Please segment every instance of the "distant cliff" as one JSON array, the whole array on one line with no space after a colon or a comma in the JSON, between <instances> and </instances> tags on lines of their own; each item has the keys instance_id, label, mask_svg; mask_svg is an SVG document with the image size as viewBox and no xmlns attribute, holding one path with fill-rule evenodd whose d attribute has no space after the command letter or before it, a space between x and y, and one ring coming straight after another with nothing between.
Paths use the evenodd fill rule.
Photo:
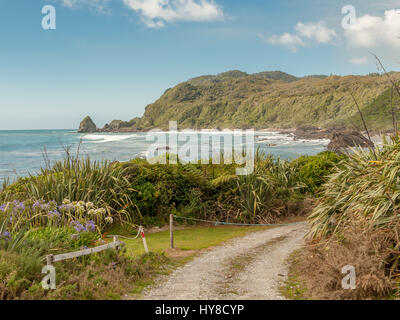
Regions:
<instances>
[{"instance_id":1,"label":"distant cliff","mask_svg":"<svg viewBox=\"0 0 400 320\"><path fill-rule=\"evenodd\" d=\"M190 128L194 129L205 128L292 128L313 127L330 128L341 127L362 129L361 122L350 93L353 93L362 109L368 125L371 129L382 130L390 128L392 124L390 108L390 89L386 78L377 74L362 76L311 76L300 78L279 71L258 73L252 75L239 71L230 71L217 75L208 75L192 79L167 90L157 101L147 106L143 117L128 121L114 120L99 131L111 132L144 131L154 128L166 129L170 120L178 121L179 129ZM400 73L392 73L391 76L398 81L400 77ZM394 95L394 104L398 105L400 101L398 97ZM92 130L93 126L87 126Z\"/></svg>"}]
</instances>

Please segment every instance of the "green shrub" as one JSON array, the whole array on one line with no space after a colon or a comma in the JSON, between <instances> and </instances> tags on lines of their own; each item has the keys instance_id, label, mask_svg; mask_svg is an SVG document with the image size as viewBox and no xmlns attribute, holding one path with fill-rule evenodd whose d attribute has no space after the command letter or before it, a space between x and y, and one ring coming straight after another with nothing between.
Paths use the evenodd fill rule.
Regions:
<instances>
[{"instance_id":1,"label":"green shrub","mask_svg":"<svg viewBox=\"0 0 400 320\"><path fill-rule=\"evenodd\" d=\"M150 164L142 160L135 160L131 162L122 164L125 178L129 181L130 187L136 191L131 197L131 201L136 205L137 210L130 218L136 223L140 223L152 220L151 217L157 218L163 222L167 221L169 215L169 211L174 208L183 207L191 201L190 195L192 189L201 187L198 182L192 177L191 173L186 171L184 165L172 165Z\"/></svg>"},{"instance_id":2,"label":"green shrub","mask_svg":"<svg viewBox=\"0 0 400 320\"><path fill-rule=\"evenodd\" d=\"M305 185L305 191L311 193L316 193L320 188L327 180L327 177L332 173L334 166L346 157L344 157L332 152L323 152L319 154L314 156L303 156L297 159L292 162L292 166L296 167L298 173L298 177L299 181Z\"/></svg>"},{"instance_id":3,"label":"green shrub","mask_svg":"<svg viewBox=\"0 0 400 320\"><path fill-rule=\"evenodd\" d=\"M77 232L74 228L70 227L60 227L58 228L46 227L30 230L27 234L26 239L37 242L49 240L54 244L53 247L64 248L70 250L78 250L84 247L89 247L93 246L100 238L99 234L95 232L81 232L77 237Z\"/></svg>"}]
</instances>

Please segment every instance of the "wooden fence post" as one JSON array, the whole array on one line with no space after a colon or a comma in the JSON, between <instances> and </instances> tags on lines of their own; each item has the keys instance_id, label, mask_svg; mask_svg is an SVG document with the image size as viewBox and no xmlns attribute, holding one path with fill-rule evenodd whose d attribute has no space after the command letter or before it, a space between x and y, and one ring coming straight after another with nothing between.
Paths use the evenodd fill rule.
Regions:
<instances>
[{"instance_id":1,"label":"wooden fence post","mask_svg":"<svg viewBox=\"0 0 400 320\"><path fill-rule=\"evenodd\" d=\"M173 214L170 214L170 248L173 249L174 247L174 237L173 232L174 232L173 228L174 216Z\"/></svg>"},{"instance_id":2,"label":"wooden fence post","mask_svg":"<svg viewBox=\"0 0 400 320\"><path fill-rule=\"evenodd\" d=\"M138 227L140 228L139 231L141 234L142 239L145 251L146 254L150 253L149 252L148 248L147 243L144 232L144 228L142 226Z\"/></svg>"},{"instance_id":3,"label":"wooden fence post","mask_svg":"<svg viewBox=\"0 0 400 320\"><path fill-rule=\"evenodd\" d=\"M118 240L118 237L113 237L113 241L115 244ZM119 250L119 246L117 246L114 248L118 251Z\"/></svg>"},{"instance_id":4,"label":"wooden fence post","mask_svg":"<svg viewBox=\"0 0 400 320\"><path fill-rule=\"evenodd\" d=\"M54 256L50 254L51 255L47 255L46 258L46 263L48 266L52 266L53 265L54 257Z\"/></svg>"}]
</instances>

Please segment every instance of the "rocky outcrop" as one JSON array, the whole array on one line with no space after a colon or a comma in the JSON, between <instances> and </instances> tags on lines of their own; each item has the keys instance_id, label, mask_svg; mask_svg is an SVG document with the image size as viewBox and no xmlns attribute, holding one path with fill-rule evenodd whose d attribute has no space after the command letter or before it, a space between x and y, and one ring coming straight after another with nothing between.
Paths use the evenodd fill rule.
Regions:
<instances>
[{"instance_id":1,"label":"rocky outcrop","mask_svg":"<svg viewBox=\"0 0 400 320\"><path fill-rule=\"evenodd\" d=\"M89 116L86 116L81 122L78 131L78 133L92 133L97 131L97 126Z\"/></svg>"},{"instance_id":2,"label":"rocky outcrop","mask_svg":"<svg viewBox=\"0 0 400 320\"><path fill-rule=\"evenodd\" d=\"M323 129L315 127L299 127L301 128L297 128L294 132L291 133L295 136L295 140L301 139L308 140L325 139L329 139L332 135L335 129Z\"/></svg>"},{"instance_id":3,"label":"rocky outcrop","mask_svg":"<svg viewBox=\"0 0 400 320\"><path fill-rule=\"evenodd\" d=\"M328 146L328 150L339 153L348 148L353 147L361 147L365 148L370 147L374 147L374 144L360 133L356 131L348 131L346 132L337 132L333 133L331 137L331 141Z\"/></svg>"},{"instance_id":4,"label":"rocky outcrop","mask_svg":"<svg viewBox=\"0 0 400 320\"><path fill-rule=\"evenodd\" d=\"M105 125L102 129L98 128L97 131L100 132L142 132L143 130L141 127L136 125L140 120L140 118L135 118L129 121L114 120L109 123L110 124L105 124Z\"/></svg>"}]
</instances>

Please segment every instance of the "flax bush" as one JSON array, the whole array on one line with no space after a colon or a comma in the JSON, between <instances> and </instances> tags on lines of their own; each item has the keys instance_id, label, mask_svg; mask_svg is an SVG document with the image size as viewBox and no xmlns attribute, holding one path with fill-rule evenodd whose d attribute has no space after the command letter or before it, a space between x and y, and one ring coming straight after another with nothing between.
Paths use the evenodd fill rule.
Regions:
<instances>
[{"instance_id":1,"label":"flax bush","mask_svg":"<svg viewBox=\"0 0 400 320\"><path fill-rule=\"evenodd\" d=\"M73 202L79 202L92 203L98 208L104 208L109 216L112 215L121 220L127 220L131 216L130 212L138 210L131 200L136 191L130 187L131 185L124 175L124 170L121 165L108 162L101 162L91 161L90 158L83 159L73 158L67 154L63 161L56 161L51 167L41 170L38 175L31 175L30 177L21 179L15 183L4 187L0 195L0 201L7 202L14 200L44 200L47 202L54 201L57 205L61 205L66 198Z\"/></svg>"},{"instance_id":2,"label":"flax bush","mask_svg":"<svg viewBox=\"0 0 400 320\"><path fill-rule=\"evenodd\" d=\"M368 221L371 226L379 228L387 225L394 219L398 217L400 210L400 137L396 136L389 140L385 139L382 147L375 150L354 149L352 154L345 158L330 177L322 189L322 196L317 206L310 217L311 227L310 236L314 238L324 237L338 232L350 222L358 219Z\"/></svg>"}]
</instances>

